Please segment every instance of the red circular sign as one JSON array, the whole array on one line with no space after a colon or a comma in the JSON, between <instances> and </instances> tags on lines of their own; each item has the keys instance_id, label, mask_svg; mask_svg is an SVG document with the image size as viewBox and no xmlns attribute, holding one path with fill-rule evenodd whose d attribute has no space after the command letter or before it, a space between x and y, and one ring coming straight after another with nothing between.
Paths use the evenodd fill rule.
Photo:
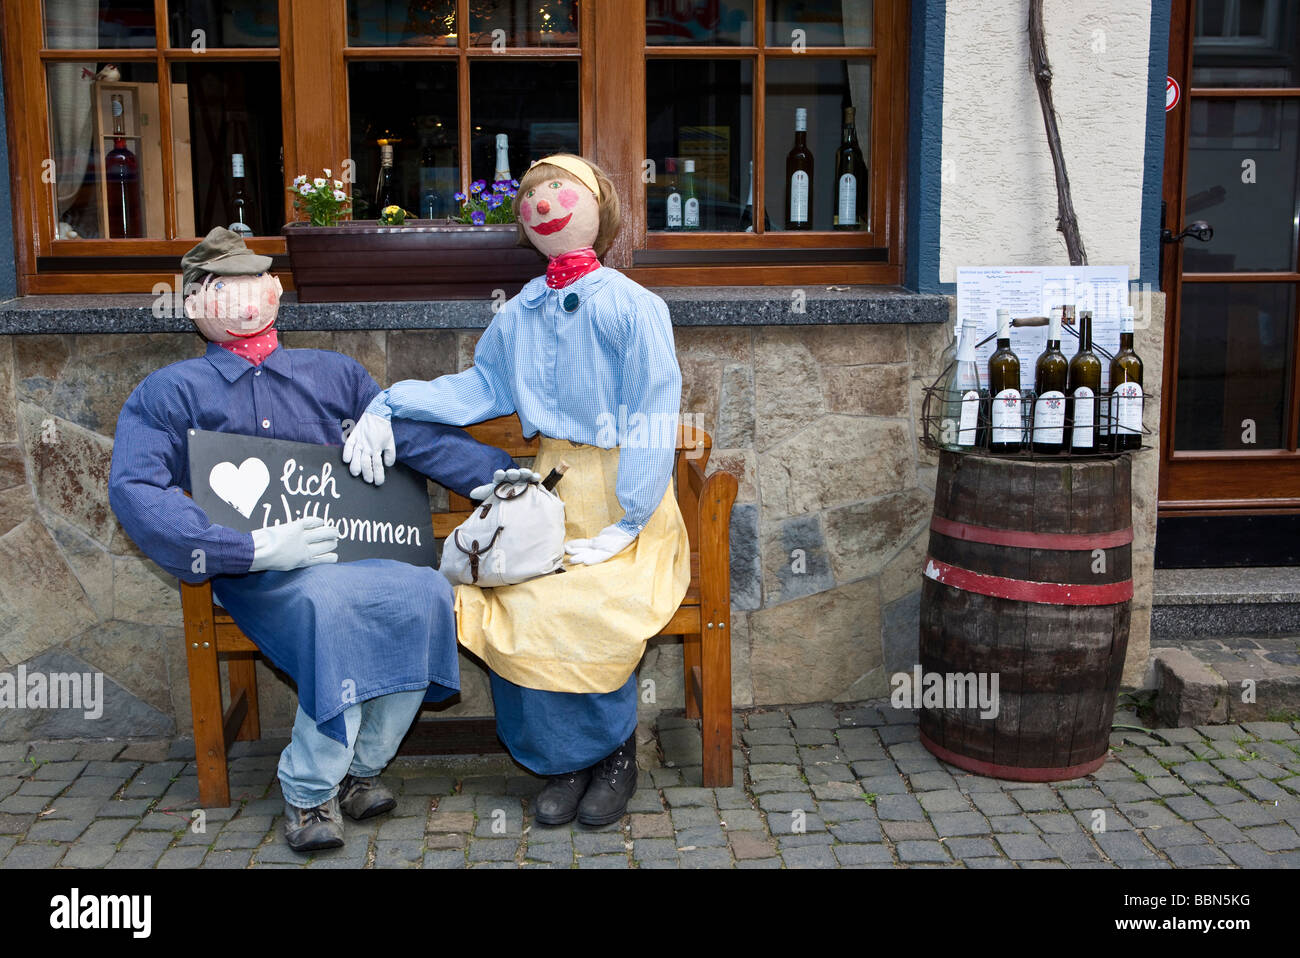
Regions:
<instances>
[{"instance_id":1,"label":"red circular sign","mask_svg":"<svg viewBox=\"0 0 1300 958\"><path fill-rule=\"evenodd\" d=\"M1166 83L1166 112L1173 110L1179 103L1181 99L1181 88L1178 82L1171 76L1167 76Z\"/></svg>"}]
</instances>

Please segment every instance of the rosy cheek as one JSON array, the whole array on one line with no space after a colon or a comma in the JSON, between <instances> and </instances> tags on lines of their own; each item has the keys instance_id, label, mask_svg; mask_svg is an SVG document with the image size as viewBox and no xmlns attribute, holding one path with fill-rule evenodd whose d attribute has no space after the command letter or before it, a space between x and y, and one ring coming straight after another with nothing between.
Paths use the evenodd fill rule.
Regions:
<instances>
[{"instance_id":1,"label":"rosy cheek","mask_svg":"<svg viewBox=\"0 0 1300 958\"><path fill-rule=\"evenodd\" d=\"M520 204L520 217L523 222L530 223L533 217L533 211L532 204L526 201Z\"/></svg>"},{"instance_id":2,"label":"rosy cheek","mask_svg":"<svg viewBox=\"0 0 1300 958\"><path fill-rule=\"evenodd\" d=\"M572 210L578 203L580 199L579 195L575 189L569 188L565 188L558 193L558 199L560 203L565 209Z\"/></svg>"}]
</instances>

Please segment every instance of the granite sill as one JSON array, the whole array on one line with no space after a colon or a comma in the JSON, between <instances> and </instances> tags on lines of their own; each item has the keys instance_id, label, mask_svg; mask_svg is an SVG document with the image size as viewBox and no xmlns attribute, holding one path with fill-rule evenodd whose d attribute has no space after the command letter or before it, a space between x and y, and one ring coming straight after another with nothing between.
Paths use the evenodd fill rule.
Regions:
<instances>
[{"instance_id":1,"label":"granite sill","mask_svg":"<svg viewBox=\"0 0 1300 958\"><path fill-rule=\"evenodd\" d=\"M760 326L922 324L942 323L949 319L949 300L941 295L916 293L897 287L674 287L655 290L667 303L675 326ZM22 297L0 303L0 334L147 333L192 331L191 323L178 311L170 316L165 308L154 314L155 296L148 294L100 294L92 295L42 295ZM291 291L282 300L277 327L287 331L442 329L486 329L493 315L492 300L475 300L301 304Z\"/></svg>"}]
</instances>

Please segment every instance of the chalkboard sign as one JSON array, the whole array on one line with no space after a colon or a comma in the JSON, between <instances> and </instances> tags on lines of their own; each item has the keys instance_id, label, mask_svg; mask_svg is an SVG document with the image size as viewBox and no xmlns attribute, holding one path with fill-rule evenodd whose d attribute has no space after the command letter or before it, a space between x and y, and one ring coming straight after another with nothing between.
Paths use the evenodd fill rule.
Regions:
<instances>
[{"instance_id":1,"label":"chalkboard sign","mask_svg":"<svg viewBox=\"0 0 1300 958\"><path fill-rule=\"evenodd\" d=\"M385 482L380 488L351 475L342 460L340 447L190 429L188 433L192 497L213 522L246 532L295 520L307 515L318 516L341 531L337 549L340 563L368 558L396 559L413 565L436 566L436 556L426 479L400 463L385 469Z\"/></svg>"}]
</instances>

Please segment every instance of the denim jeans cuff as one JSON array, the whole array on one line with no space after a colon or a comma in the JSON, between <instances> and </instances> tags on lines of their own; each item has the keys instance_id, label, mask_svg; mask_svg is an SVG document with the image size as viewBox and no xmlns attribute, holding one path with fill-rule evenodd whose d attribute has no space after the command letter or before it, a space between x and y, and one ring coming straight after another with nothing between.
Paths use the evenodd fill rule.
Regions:
<instances>
[{"instance_id":1,"label":"denim jeans cuff","mask_svg":"<svg viewBox=\"0 0 1300 958\"><path fill-rule=\"evenodd\" d=\"M309 809L317 807L328 802L336 796L339 790L337 785L327 790L299 792L297 790L286 787L286 783L281 779L281 788L285 801L296 808Z\"/></svg>"}]
</instances>

